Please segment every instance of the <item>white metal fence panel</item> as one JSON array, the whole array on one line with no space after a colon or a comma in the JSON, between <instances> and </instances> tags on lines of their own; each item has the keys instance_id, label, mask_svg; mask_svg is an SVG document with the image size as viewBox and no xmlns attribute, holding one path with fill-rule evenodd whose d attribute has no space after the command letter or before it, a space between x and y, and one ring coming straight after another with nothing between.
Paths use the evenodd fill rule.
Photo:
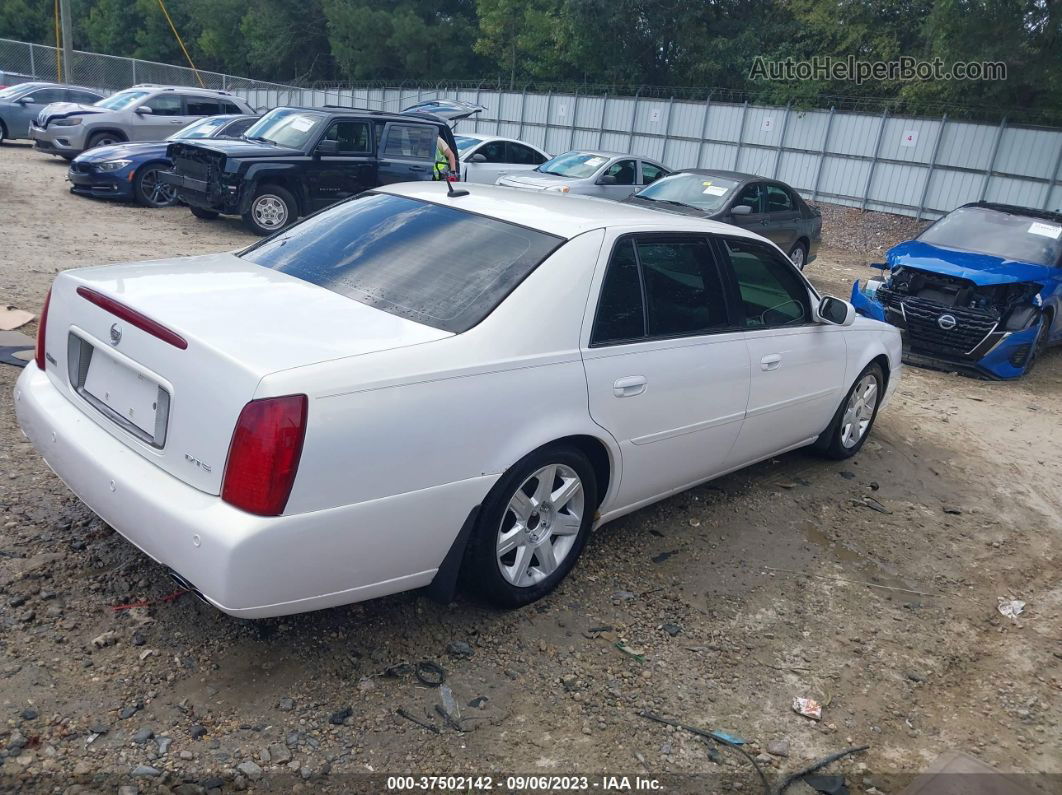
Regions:
<instances>
[{"instance_id":1,"label":"white metal fence panel","mask_svg":"<svg viewBox=\"0 0 1062 795\"><path fill-rule=\"evenodd\" d=\"M403 84L318 88L301 88L169 65L76 51L67 80L108 92L141 82L205 86L239 94L261 111L279 105L325 106L336 105L398 111L418 101L435 98L459 99L487 106L484 113L456 125L457 132L495 134L527 140L554 154L574 148L615 150L659 159L673 169L696 167L746 171L787 181L809 199L934 219L967 201L987 200L1047 209L1062 209L1062 130L1002 123L989 124L940 118L919 118L818 109L764 106L715 101L711 95L699 100L639 96L493 90L482 84L477 88ZM53 81L57 76L56 52L52 47L0 39L0 69Z\"/></svg>"}]
</instances>

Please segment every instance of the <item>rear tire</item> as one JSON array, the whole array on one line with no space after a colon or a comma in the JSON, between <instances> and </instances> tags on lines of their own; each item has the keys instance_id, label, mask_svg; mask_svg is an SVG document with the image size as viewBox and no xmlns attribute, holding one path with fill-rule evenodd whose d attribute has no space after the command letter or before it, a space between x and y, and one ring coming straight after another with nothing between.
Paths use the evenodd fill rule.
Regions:
<instances>
[{"instance_id":1,"label":"rear tire","mask_svg":"<svg viewBox=\"0 0 1062 795\"><path fill-rule=\"evenodd\" d=\"M573 568L586 543L597 507L597 485L593 467L585 455L574 447L559 445L544 448L530 454L509 469L494 486L482 504L476 528L470 540L462 576L485 599L498 607L515 608L534 602L554 590Z\"/></svg>"},{"instance_id":2,"label":"rear tire","mask_svg":"<svg viewBox=\"0 0 1062 795\"><path fill-rule=\"evenodd\" d=\"M871 432L885 387L884 372L878 363L870 363L858 376L838 408L830 424L811 447L816 453L835 460L847 459L859 452Z\"/></svg>"},{"instance_id":3,"label":"rear tire","mask_svg":"<svg viewBox=\"0 0 1062 795\"><path fill-rule=\"evenodd\" d=\"M160 181L159 174L166 169L159 164L150 164L139 169L134 180L134 195L138 203L145 207L156 208L171 206L177 203L176 189Z\"/></svg>"},{"instance_id":4,"label":"rear tire","mask_svg":"<svg viewBox=\"0 0 1062 795\"><path fill-rule=\"evenodd\" d=\"M112 145L124 142L122 138L113 133L106 132L94 133L89 139L86 146L86 150L94 149L100 146Z\"/></svg>"},{"instance_id":5,"label":"rear tire","mask_svg":"<svg viewBox=\"0 0 1062 795\"><path fill-rule=\"evenodd\" d=\"M245 225L255 234L265 236L278 232L290 225L298 218L298 206L292 194L282 187L267 184L259 188L251 201L247 212L242 215Z\"/></svg>"},{"instance_id":6,"label":"rear tire","mask_svg":"<svg viewBox=\"0 0 1062 795\"><path fill-rule=\"evenodd\" d=\"M204 220L216 220L219 216L218 212L191 205L188 206L192 214L197 218Z\"/></svg>"},{"instance_id":7,"label":"rear tire","mask_svg":"<svg viewBox=\"0 0 1062 795\"><path fill-rule=\"evenodd\" d=\"M806 264L808 251L806 245L802 242L798 241L789 252L789 258L799 271L803 271Z\"/></svg>"}]
</instances>

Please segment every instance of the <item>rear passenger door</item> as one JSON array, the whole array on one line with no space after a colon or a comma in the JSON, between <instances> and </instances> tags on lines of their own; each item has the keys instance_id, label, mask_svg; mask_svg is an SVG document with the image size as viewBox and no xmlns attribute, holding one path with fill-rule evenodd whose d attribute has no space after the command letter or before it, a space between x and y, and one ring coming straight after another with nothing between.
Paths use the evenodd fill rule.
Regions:
<instances>
[{"instance_id":1,"label":"rear passenger door","mask_svg":"<svg viewBox=\"0 0 1062 795\"><path fill-rule=\"evenodd\" d=\"M311 209L316 210L376 186L376 169L370 125L367 121L339 119L332 122L323 135L321 141L336 141L338 150L336 154L324 154L315 152L306 170L306 177Z\"/></svg>"},{"instance_id":2,"label":"rear passenger door","mask_svg":"<svg viewBox=\"0 0 1062 795\"><path fill-rule=\"evenodd\" d=\"M433 125L402 122L389 122L384 126L379 147L378 164L379 185L432 179L438 140L438 131Z\"/></svg>"},{"instance_id":3,"label":"rear passenger door","mask_svg":"<svg viewBox=\"0 0 1062 795\"><path fill-rule=\"evenodd\" d=\"M747 238L728 237L719 239L719 246L741 313L751 370L750 389L745 421L728 463L729 467L748 464L816 437L825 428L839 404L844 386L847 351L843 327L818 323L813 319L811 293L806 282L789 260L768 244Z\"/></svg>"},{"instance_id":4,"label":"rear passenger door","mask_svg":"<svg viewBox=\"0 0 1062 795\"><path fill-rule=\"evenodd\" d=\"M584 327L583 354L591 417L617 440L622 452L622 476L613 506L629 508L720 473L741 427L748 396L749 366L747 345L730 306L716 251L703 234L641 234L615 236L603 246L608 261L600 263Z\"/></svg>"},{"instance_id":5,"label":"rear passenger door","mask_svg":"<svg viewBox=\"0 0 1062 795\"><path fill-rule=\"evenodd\" d=\"M661 167L646 161L640 161L641 177L639 183L640 186L646 186L651 184L662 177L667 175L669 172Z\"/></svg>"}]
</instances>

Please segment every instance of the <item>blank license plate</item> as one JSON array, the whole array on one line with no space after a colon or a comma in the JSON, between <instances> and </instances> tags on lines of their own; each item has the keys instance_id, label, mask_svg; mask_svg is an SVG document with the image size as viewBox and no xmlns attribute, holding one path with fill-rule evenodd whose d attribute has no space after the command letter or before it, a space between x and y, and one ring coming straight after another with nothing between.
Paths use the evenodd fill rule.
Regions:
<instances>
[{"instance_id":1,"label":"blank license plate","mask_svg":"<svg viewBox=\"0 0 1062 795\"><path fill-rule=\"evenodd\" d=\"M91 357L84 383L84 390L106 406L116 414L143 431L151 438L155 435L159 388L157 383L105 354L97 353Z\"/></svg>"}]
</instances>

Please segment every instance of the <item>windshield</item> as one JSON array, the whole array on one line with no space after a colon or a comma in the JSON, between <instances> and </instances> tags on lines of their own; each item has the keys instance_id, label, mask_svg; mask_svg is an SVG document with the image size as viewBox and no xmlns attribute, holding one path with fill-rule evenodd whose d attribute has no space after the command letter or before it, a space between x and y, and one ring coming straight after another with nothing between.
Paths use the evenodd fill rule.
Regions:
<instances>
[{"instance_id":1,"label":"windshield","mask_svg":"<svg viewBox=\"0 0 1062 795\"><path fill-rule=\"evenodd\" d=\"M216 131L228 123L229 118L225 117L209 117L192 123L169 136L167 140L178 140L199 139L212 137Z\"/></svg>"},{"instance_id":2,"label":"windshield","mask_svg":"<svg viewBox=\"0 0 1062 795\"><path fill-rule=\"evenodd\" d=\"M1016 261L1051 266L1058 265L1062 256L1062 223L1023 215L1017 215L983 207L964 207L956 210L936 222L917 238L921 242L967 251L982 253Z\"/></svg>"},{"instance_id":3,"label":"windshield","mask_svg":"<svg viewBox=\"0 0 1062 795\"><path fill-rule=\"evenodd\" d=\"M450 207L386 194L364 194L305 219L285 232L247 249L239 255L266 268L281 271L367 305L422 324L456 333L468 330L492 312L520 282L563 241L558 237Z\"/></svg>"},{"instance_id":4,"label":"windshield","mask_svg":"<svg viewBox=\"0 0 1062 795\"><path fill-rule=\"evenodd\" d=\"M739 183L734 180L695 174L675 174L660 179L636 194L636 198L666 202L672 202L693 207L706 212L713 212L722 208Z\"/></svg>"},{"instance_id":5,"label":"windshield","mask_svg":"<svg viewBox=\"0 0 1062 795\"><path fill-rule=\"evenodd\" d=\"M244 137L273 143L290 148L303 149L326 117L325 114L284 108L280 108L267 113L244 133Z\"/></svg>"},{"instance_id":6,"label":"windshield","mask_svg":"<svg viewBox=\"0 0 1062 795\"><path fill-rule=\"evenodd\" d=\"M95 103L95 106L111 110L123 110L149 93L145 91L127 91L120 92Z\"/></svg>"},{"instance_id":7,"label":"windshield","mask_svg":"<svg viewBox=\"0 0 1062 795\"><path fill-rule=\"evenodd\" d=\"M544 173L573 178L587 178L591 176L611 158L591 153L575 152L568 152L551 159L542 164L535 170Z\"/></svg>"},{"instance_id":8,"label":"windshield","mask_svg":"<svg viewBox=\"0 0 1062 795\"><path fill-rule=\"evenodd\" d=\"M480 139L466 136L455 136L455 139L459 152L462 153L480 142Z\"/></svg>"}]
</instances>

